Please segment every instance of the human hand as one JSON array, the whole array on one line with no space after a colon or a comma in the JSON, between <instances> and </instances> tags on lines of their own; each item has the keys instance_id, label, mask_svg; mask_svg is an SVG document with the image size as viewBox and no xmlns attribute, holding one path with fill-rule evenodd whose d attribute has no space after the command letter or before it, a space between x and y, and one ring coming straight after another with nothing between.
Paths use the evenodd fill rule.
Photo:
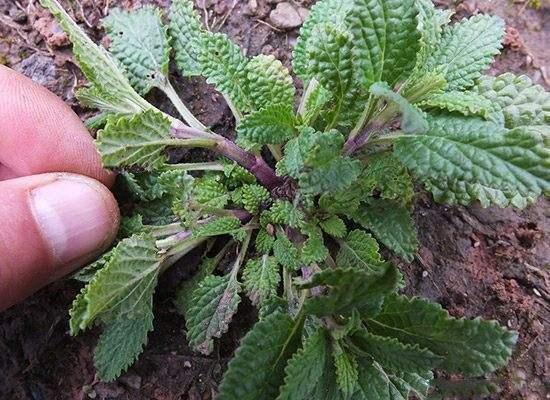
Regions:
<instances>
[{"instance_id":1,"label":"human hand","mask_svg":"<svg viewBox=\"0 0 550 400\"><path fill-rule=\"evenodd\" d=\"M45 285L65 275L99 255L113 240L118 229L119 213L116 201L105 185L110 186L113 182L113 175L102 168L100 159L91 137L76 114L54 94L14 71L0 65L0 311L11 306Z\"/></svg>"}]
</instances>

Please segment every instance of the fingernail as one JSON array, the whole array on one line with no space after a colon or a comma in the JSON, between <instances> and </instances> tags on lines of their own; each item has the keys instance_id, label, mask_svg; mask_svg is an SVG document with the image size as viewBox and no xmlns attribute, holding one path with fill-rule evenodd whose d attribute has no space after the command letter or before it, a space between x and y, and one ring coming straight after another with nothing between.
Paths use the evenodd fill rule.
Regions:
<instances>
[{"instance_id":1,"label":"fingernail","mask_svg":"<svg viewBox=\"0 0 550 400\"><path fill-rule=\"evenodd\" d=\"M49 245L55 257L65 264L95 252L103 246L110 240L113 234L113 216L108 204L107 198L108 194L107 189L93 181L88 182L83 178L62 178L48 184L36 188L31 191L31 204L36 221L44 239Z\"/></svg>"}]
</instances>

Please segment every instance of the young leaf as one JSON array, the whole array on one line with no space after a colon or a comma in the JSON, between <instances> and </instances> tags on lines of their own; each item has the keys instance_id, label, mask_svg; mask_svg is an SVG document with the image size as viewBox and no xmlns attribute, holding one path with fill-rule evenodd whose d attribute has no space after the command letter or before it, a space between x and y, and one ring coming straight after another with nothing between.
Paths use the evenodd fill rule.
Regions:
<instances>
[{"instance_id":1,"label":"young leaf","mask_svg":"<svg viewBox=\"0 0 550 400\"><path fill-rule=\"evenodd\" d=\"M542 128L521 127L508 131L492 123L473 118L442 116L430 118L430 130L423 135L404 136L398 139L395 146L394 154L422 181L428 181L428 187L432 189L437 186L438 190L433 192L442 198L452 198L447 192L456 193L456 199L464 204L477 198L488 203L494 202L498 205L506 205L515 198L514 203L518 203L517 196L523 197L526 204L550 189L550 152L546 143L547 135Z\"/></svg>"},{"instance_id":2,"label":"young leaf","mask_svg":"<svg viewBox=\"0 0 550 400\"><path fill-rule=\"evenodd\" d=\"M244 208L251 213L258 213L259 209L264 203L269 201L270 197L269 191L264 187L257 184L247 184L240 187L240 200Z\"/></svg>"},{"instance_id":3,"label":"young leaf","mask_svg":"<svg viewBox=\"0 0 550 400\"><path fill-rule=\"evenodd\" d=\"M253 305L257 306L262 304L270 298L276 296L278 287L281 277L279 271L279 266L277 262L274 258L265 255L260 259L252 259L247 262L243 272L243 283L245 290Z\"/></svg>"},{"instance_id":4,"label":"young leaf","mask_svg":"<svg viewBox=\"0 0 550 400\"><path fill-rule=\"evenodd\" d=\"M326 285L329 289L327 295L309 298L305 305L306 312L318 316L324 316L333 314L350 315L354 309L358 310L362 316L376 315L380 309L384 298L387 294L395 291L400 280L400 274L392 264L386 264L386 268L381 273L370 273L354 268L326 270L315 274L311 280L300 285L303 290Z\"/></svg>"},{"instance_id":5,"label":"young leaf","mask_svg":"<svg viewBox=\"0 0 550 400\"><path fill-rule=\"evenodd\" d=\"M119 9L111 10L109 15L104 20L104 25L111 42L109 49L111 53L125 68L130 82L137 92L143 95L149 92L152 87L158 87L167 79L170 49L166 30L163 26L161 19L161 10L155 7L147 6L130 12Z\"/></svg>"},{"instance_id":6,"label":"young leaf","mask_svg":"<svg viewBox=\"0 0 550 400\"><path fill-rule=\"evenodd\" d=\"M290 360L285 368L285 375L284 384L280 389L280 393L276 400L286 400L305 399L312 394L323 374L327 355L327 338L324 329L319 328L316 332L306 339L302 348L296 352Z\"/></svg>"},{"instance_id":7,"label":"young leaf","mask_svg":"<svg viewBox=\"0 0 550 400\"><path fill-rule=\"evenodd\" d=\"M100 336L94 351L94 365L101 380L108 382L114 380L131 365L135 362L147 341L147 335L149 331L153 330L153 312L150 306L147 311L137 316L132 318L124 316L109 320Z\"/></svg>"},{"instance_id":8,"label":"young leaf","mask_svg":"<svg viewBox=\"0 0 550 400\"><path fill-rule=\"evenodd\" d=\"M295 270L300 266L299 259L298 249L292 243L285 234L278 233L275 241L273 244L273 253L278 262L283 266L291 270Z\"/></svg>"},{"instance_id":9,"label":"young leaf","mask_svg":"<svg viewBox=\"0 0 550 400\"><path fill-rule=\"evenodd\" d=\"M260 54L249 61L247 65L247 77L249 84L249 89L253 96L252 100L255 109L260 109L276 105L280 105L292 109L294 102L295 89L292 78L288 70L283 66L281 62L271 55L266 55Z\"/></svg>"},{"instance_id":10,"label":"young leaf","mask_svg":"<svg viewBox=\"0 0 550 400\"><path fill-rule=\"evenodd\" d=\"M202 28L200 20L193 7L193 2L190 0L172 0L170 11L170 36L174 39L173 44L175 52L175 60L179 70L184 76L191 76L200 75L202 70L199 60L199 54L201 53L203 44L203 36L207 34Z\"/></svg>"},{"instance_id":11,"label":"young leaf","mask_svg":"<svg viewBox=\"0 0 550 400\"><path fill-rule=\"evenodd\" d=\"M220 175L216 174L206 175L196 181L194 188L194 199L201 205L208 208L212 208L223 209L227 204L229 200L228 188L224 184Z\"/></svg>"},{"instance_id":12,"label":"young leaf","mask_svg":"<svg viewBox=\"0 0 550 400\"><path fill-rule=\"evenodd\" d=\"M201 225L196 226L193 230L192 235L193 238L200 238L216 236L224 235L233 233L241 227L241 223L239 219L231 216L218 218Z\"/></svg>"},{"instance_id":13,"label":"young leaf","mask_svg":"<svg viewBox=\"0 0 550 400\"><path fill-rule=\"evenodd\" d=\"M358 382L358 365L354 355L343 348L338 341L333 341L332 344L334 363L336 371L336 381L340 391L346 399L351 397L351 396L355 391L356 386Z\"/></svg>"},{"instance_id":14,"label":"young leaf","mask_svg":"<svg viewBox=\"0 0 550 400\"><path fill-rule=\"evenodd\" d=\"M270 253L272 249L275 240L274 236L269 234L266 229L261 228L257 234L255 245L258 252L265 254Z\"/></svg>"},{"instance_id":15,"label":"young leaf","mask_svg":"<svg viewBox=\"0 0 550 400\"><path fill-rule=\"evenodd\" d=\"M433 52L437 50L441 39L442 29L442 25L446 25L449 21L451 14L451 12L447 10L443 11L436 8L431 0L416 0L415 3L418 10L418 30L421 34L420 44L421 43L419 52L417 55L417 61L414 75L422 75L426 61Z\"/></svg>"},{"instance_id":16,"label":"young leaf","mask_svg":"<svg viewBox=\"0 0 550 400\"><path fill-rule=\"evenodd\" d=\"M353 230L348 234L347 239L339 241L340 247L336 260L336 264L341 268L356 268L370 272L380 272L384 267L383 261L379 253L379 247L377 242L368 234L361 230Z\"/></svg>"},{"instance_id":17,"label":"young leaf","mask_svg":"<svg viewBox=\"0 0 550 400\"><path fill-rule=\"evenodd\" d=\"M380 241L387 247L409 262L413 259L418 247L418 242L412 218L408 209L393 201L382 199L371 198L367 203L351 216L354 220L365 228L373 232L376 238Z\"/></svg>"},{"instance_id":18,"label":"young leaf","mask_svg":"<svg viewBox=\"0 0 550 400\"><path fill-rule=\"evenodd\" d=\"M355 0L348 16L350 28L354 38L354 57L362 74L363 84L367 90L373 82L385 81L392 87L397 83L406 79L414 69L416 62L416 56L420 47L420 35L417 29L417 16L418 12L414 0Z\"/></svg>"},{"instance_id":19,"label":"young leaf","mask_svg":"<svg viewBox=\"0 0 550 400\"><path fill-rule=\"evenodd\" d=\"M243 118L237 128L237 132L239 136L250 142L260 144L282 144L294 136L297 122L291 106L280 104L268 106Z\"/></svg>"},{"instance_id":20,"label":"young leaf","mask_svg":"<svg viewBox=\"0 0 550 400\"><path fill-rule=\"evenodd\" d=\"M175 300L174 302L178 310L182 315L186 316L188 311L193 306L193 294L200 284L205 278L213 273L217 265L217 261L216 258L207 258L202 261L196 274L190 279L183 282L177 291Z\"/></svg>"},{"instance_id":21,"label":"young leaf","mask_svg":"<svg viewBox=\"0 0 550 400\"><path fill-rule=\"evenodd\" d=\"M342 238L347 234L347 229L344 221L336 215L332 215L319 223L320 227L328 234L335 238Z\"/></svg>"},{"instance_id":22,"label":"young leaf","mask_svg":"<svg viewBox=\"0 0 550 400\"><path fill-rule=\"evenodd\" d=\"M303 263L307 265L317 262L324 262L330 253L325 245L322 230L315 225L311 224L304 227L303 231L308 237L304 244L302 248L301 257Z\"/></svg>"},{"instance_id":23,"label":"young leaf","mask_svg":"<svg viewBox=\"0 0 550 400\"><path fill-rule=\"evenodd\" d=\"M363 197L378 194L381 198L395 201L404 206L410 205L413 199L414 191L412 179L409 173L402 163L389 152L381 152L369 156L367 165L359 180L363 193Z\"/></svg>"},{"instance_id":24,"label":"young leaf","mask_svg":"<svg viewBox=\"0 0 550 400\"><path fill-rule=\"evenodd\" d=\"M494 105L497 104L504 115L505 124L507 128L513 128L525 125L542 125L550 123L550 93L544 90L542 86L534 84L531 79L526 76L517 76L510 73L506 73L496 77L484 76L479 79L473 90L485 98Z\"/></svg>"},{"instance_id":25,"label":"young leaf","mask_svg":"<svg viewBox=\"0 0 550 400\"><path fill-rule=\"evenodd\" d=\"M501 43L504 36L504 21L498 17L482 15L477 15L445 28L438 50L433 52L427 61L427 71L436 71L442 73L447 83L446 91L466 89L474 85L474 81L479 78L492 61L494 56L498 54L501 47Z\"/></svg>"},{"instance_id":26,"label":"young leaf","mask_svg":"<svg viewBox=\"0 0 550 400\"><path fill-rule=\"evenodd\" d=\"M369 331L377 335L393 337L406 344L418 345L429 350L436 355L444 357L440 367L451 373L462 373L468 376L479 376L492 372L506 363L511 354L517 335L501 327L495 321L471 320L452 318L440 305L418 298L409 299L399 295L391 295L386 298L381 312L367 323Z\"/></svg>"},{"instance_id":27,"label":"young leaf","mask_svg":"<svg viewBox=\"0 0 550 400\"><path fill-rule=\"evenodd\" d=\"M240 113L245 113L251 111L252 107L251 94L248 87L248 72L247 68L248 60L242 53L241 49L235 44L224 34L219 33L215 33L204 36L204 43L199 54L199 61L202 66L202 74L207 78L207 82L213 85L229 99Z\"/></svg>"},{"instance_id":28,"label":"young leaf","mask_svg":"<svg viewBox=\"0 0 550 400\"><path fill-rule=\"evenodd\" d=\"M359 176L362 170L362 165L358 160L354 160L349 157L343 157L335 159L323 166L313 169L311 172L305 173L300 177L300 187L304 193L313 195L344 190L353 184Z\"/></svg>"},{"instance_id":29,"label":"young leaf","mask_svg":"<svg viewBox=\"0 0 550 400\"><path fill-rule=\"evenodd\" d=\"M385 82L376 82L370 87L370 91L374 96L383 98L388 101L395 103L401 112L402 116L401 125L401 130L408 134L418 134L426 132L429 128L425 117L422 111L412 104L398 93L394 92Z\"/></svg>"},{"instance_id":30,"label":"young leaf","mask_svg":"<svg viewBox=\"0 0 550 400\"><path fill-rule=\"evenodd\" d=\"M226 373L219 388L218 400L271 400L277 398L279 388L283 383L285 375L284 367L288 360L293 355L300 345L300 340L303 324L302 320L294 321L287 315L279 313L273 313L254 325L252 329L243 339L239 348L230 362Z\"/></svg>"},{"instance_id":31,"label":"young leaf","mask_svg":"<svg viewBox=\"0 0 550 400\"><path fill-rule=\"evenodd\" d=\"M80 92L86 105L113 113L129 114L139 112L153 107L138 95L131 86L127 79L107 51L93 42L70 17L56 0L41 0L41 4L45 7L54 15L61 26L68 34L73 44L73 52L82 71L92 86Z\"/></svg>"},{"instance_id":32,"label":"young leaf","mask_svg":"<svg viewBox=\"0 0 550 400\"><path fill-rule=\"evenodd\" d=\"M353 1L329 0L322 0L316 2L311 9L307 19L300 30L300 34L293 52L293 69L296 75L300 77L304 82L308 82L312 78L309 66L310 60L308 56L308 49L310 40L314 35L314 30L316 26L327 23L330 23L337 27L343 26L347 14L353 5Z\"/></svg>"},{"instance_id":33,"label":"young leaf","mask_svg":"<svg viewBox=\"0 0 550 400\"><path fill-rule=\"evenodd\" d=\"M130 318L134 316L147 314L150 310L151 298L156 285L160 264L154 238L144 233L121 241L114 249L110 258L105 267L100 270L77 297L70 312L71 318L70 322L71 334L74 335L90 326L99 315L105 322L116 316Z\"/></svg>"},{"instance_id":34,"label":"young leaf","mask_svg":"<svg viewBox=\"0 0 550 400\"><path fill-rule=\"evenodd\" d=\"M170 134L171 121L158 111L150 110L132 116L109 119L104 129L98 132L96 144L101 154L104 166L108 167L131 166L138 165L151 170L162 165L167 161L164 152L167 145L173 144Z\"/></svg>"},{"instance_id":35,"label":"young leaf","mask_svg":"<svg viewBox=\"0 0 550 400\"><path fill-rule=\"evenodd\" d=\"M452 112L457 112L466 116L475 115L480 116L486 119L490 119L491 115L490 114L494 107L492 103L486 98L472 91L449 91L431 97L419 104L421 108L430 108L443 109Z\"/></svg>"},{"instance_id":36,"label":"young leaf","mask_svg":"<svg viewBox=\"0 0 550 400\"><path fill-rule=\"evenodd\" d=\"M186 323L188 331L187 336L189 343L194 349L204 354L210 354L213 349L213 338L220 338L228 329L230 321L235 313L240 302L240 286L237 280L230 275L222 276L224 277L210 275L203 279L196 290L193 292L192 299L193 305L187 310L187 319Z\"/></svg>"},{"instance_id":37,"label":"young leaf","mask_svg":"<svg viewBox=\"0 0 550 400\"><path fill-rule=\"evenodd\" d=\"M403 344L394 338L379 336L373 334L363 329L354 333L350 338L355 350L359 352L360 355L372 358L385 368L397 372L404 372L424 374L434 369L443 361L443 357L436 355L430 351L417 345Z\"/></svg>"}]
</instances>

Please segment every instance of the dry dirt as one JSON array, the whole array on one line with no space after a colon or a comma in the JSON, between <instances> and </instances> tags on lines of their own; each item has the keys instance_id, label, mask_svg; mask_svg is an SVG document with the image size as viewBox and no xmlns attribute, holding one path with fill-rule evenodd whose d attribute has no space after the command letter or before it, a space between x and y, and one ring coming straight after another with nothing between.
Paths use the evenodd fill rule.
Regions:
<instances>
[{"instance_id":1,"label":"dry dirt","mask_svg":"<svg viewBox=\"0 0 550 400\"><path fill-rule=\"evenodd\" d=\"M419 195L415 213L421 245L419 256L413 264L398 262L407 276L407 294L426 296L441 303L454 315L495 319L521 334L511 363L493 377L501 384L501 393L486 398L508 400L538 400L550 397L549 361L550 295L550 245L549 204L545 199L524 211L437 206L427 195ZM174 310L170 299L178 282L189 276L200 255L195 254L163 276L155 298L155 330L149 337L149 344L137 363L117 381L107 384L96 381L91 356L97 333L93 330L75 338L69 337L67 309L80 286L74 281L65 281L54 284L0 315L0 399L62 400L67 399L208 399L214 396L227 360L244 331L253 323L253 315L244 311L210 358L191 353L185 342L184 321ZM77 106L73 90L85 82L72 60L66 37L36 0L0 0L0 62L20 71L59 95L84 118L91 113ZM522 3L509 0L481 1L455 1L437 0L437 6L456 8L458 18L482 11L498 14L507 20L506 47L491 69L491 73L509 71L528 74L538 83L550 88L550 5L544 0L542 10L533 10ZM297 34L296 30L282 31L270 26L269 13L278 1L252 0L196 0L210 27L227 33L251 55L260 53L273 54L289 66L289 53ZM219 132L230 133L233 127L229 111L219 96L200 79L186 80L177 78L176 83L184 98L199 118ZM112 0L74 0L62 2L72 6L72 14L97 40L101 40L100 20L111 5L129 8L152 2L165 8L170 1ZM161 95L153 92L152 96L171 111ZM296 5L308 7L313 1L294 1Z\"/></svg>"}]
</instances>

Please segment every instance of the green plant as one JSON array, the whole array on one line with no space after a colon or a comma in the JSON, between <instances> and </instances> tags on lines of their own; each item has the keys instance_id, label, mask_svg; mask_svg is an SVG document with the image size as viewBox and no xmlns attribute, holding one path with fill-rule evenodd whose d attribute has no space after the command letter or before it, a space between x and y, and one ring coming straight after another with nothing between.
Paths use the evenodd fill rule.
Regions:
<instances>
[{"instance_id":1,"label":"green plant","mask_svg":"<svg viewBox=\"0 0 550 400\"><path fill-rule=\"evenodd\" d=\"M221 383L219 399L406 399L411 394L424 399L437 369L469 377L483 376L506 364L517 336L491 321L455 319L435 303L398 294L404 279L395 266L381 257L376 239L405 260L412 261L418 246L411 214L414 176L441 202L524 207L550 189L549 149L550 96L526 77L482 75L500 49L504 26L499 18L481 15L449 25L450 13L435 9L429 0L323 0L316 3L303 27L294 52L293 69L306 87L296 110L294 84L288 70L272 56L246 57L225 35L204 30L190 0L172 0L169 26L164 26L161 11L150 6L131 12L113 10L104 23L111 40L110 53L94 44L65 13L56 0L40 0L53 13L73 41L75 57L91 85L77 93L82 103L102 111L87 124L98 131L97 145L106 167L117 168L134 199L133 214L124 218L118 245L75 276L87 283L70 309L72 335L97 323L104 326L94 356L100 378L112 381L138 357L153 325L152 298L159 274L195 248L207 248L197 275L182 284L176 303L186 318L190 346L207 355L213 350L214 339L224 335L244 295L259 309L259 321L244 338ZM194 117L179 98L168 78L170 55L183 76L202 75L223 94L236 119L236 143L213 132ZM208 148L220 158L197 163L169 164L165 152L167 147ZM172 100L183 120L164 113L141 97L155 86ZM236 248L236 258L227 267L221 260ZM230 238L221 250L216 239Z\"/></svg>"}]
</instances>

